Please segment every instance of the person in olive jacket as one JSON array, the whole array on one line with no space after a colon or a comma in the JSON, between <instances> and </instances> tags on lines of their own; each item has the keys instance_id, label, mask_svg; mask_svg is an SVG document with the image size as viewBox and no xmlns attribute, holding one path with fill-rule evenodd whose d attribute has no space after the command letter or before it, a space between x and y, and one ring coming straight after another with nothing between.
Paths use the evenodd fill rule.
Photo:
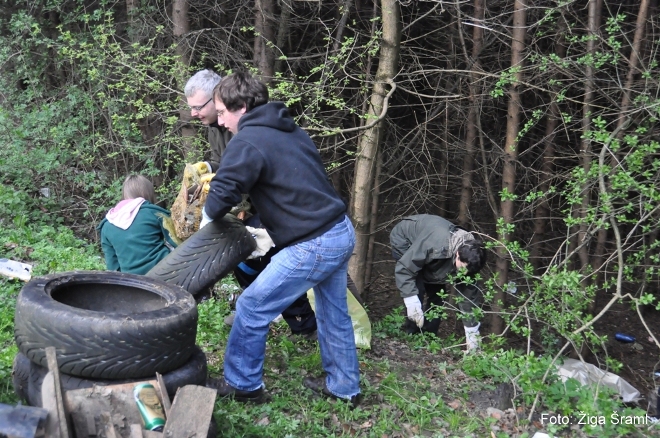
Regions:
<instances>
[{"instance_id":1,"label":"person in olive jacket","mask_svg":"<svg viewBox=\"0 0 660 438\"><path fill-rule=\"evenodd\" d=\"M169 232L164 226L163 220L170 217L170 211L155 205L155 193L153 185L148 179L140 175L129 175L123 183L123 200L110 210L97 228L101 234L101 244L105 257L107 269L111 271L117 271L144 275L161 260L167 256L176 245Z\"/></svg>"},{"instance_id":2,"label":"person in olive jacket","mask_svg":"<svg viewBox=\"0 0 660 438\"><path fill-rule=\"evenodd\" d=\"M466 231L443 218L435 215L422 214L406 217L394 227L390 235L390 240L393 256L396 261L395 270L396 283L406 306L408 318L403 328L407 333L417 333L421 331L436 333L439 327L440 317L425 321L424 312L435 306L441 306L444 300L437 294L441 291L445 292L450 276L455 276L459 270L464 269L469 276L478 273L486 263L486 252L482 241ZM477 285L460 282L454 285L460 296L458 307L465 316L463 321L465 329L468 350L477 349L479 344L479 322L471 315L480 297Z\"/></svg>"},{"instance_id":3,"label":"person in olive jacket","mask_svg":"<svg viewBox=\"0 0 660 438\"><path fill-rule=\"evenodd\" d=\"M215 172L219 168L222 157L228 143L232 136L231 132L223 126L218 125L216 109L213 100L213 91L216 85L221 81L222 77L211 70L206 69L198 72L191 77L187 82L184 88L184 93L191 112L191 116L200 120L202 124L208 127L208 132L207 137L210 147L210 160L198 162L193 165L200 174L211 173Z\"/></svg>"}]
</instances>

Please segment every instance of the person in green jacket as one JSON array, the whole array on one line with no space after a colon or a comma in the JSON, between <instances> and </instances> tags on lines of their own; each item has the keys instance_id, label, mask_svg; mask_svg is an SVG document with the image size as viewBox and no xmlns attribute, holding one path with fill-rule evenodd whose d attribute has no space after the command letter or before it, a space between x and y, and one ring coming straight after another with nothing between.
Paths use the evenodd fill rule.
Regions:
<instances>
[{"instance_id":1,"label":"person in green jacket","mask_svg":"<svg viewBox=\"0 0 660 438\"><path fill-rule=\"evenodd\" d=\"M422 331L436 333L439 327L440 317L425 321L424 313L434 306L442 306L443 300L439 293L446 292L446 286L451 276L455 276L462 269L468 276L472 276L481 270L486 262L487 254L482 241L468 232L439 216L425 214L408 216L395 226L390 235L392 254L396 261L395 270L395 281L406 306L408 319L402 328L409 333L418 333ZM454 285L460 296L459 309L465 316L463 320L468 351L479 347L479 323L472 315L472 311L477 305L480 295L477 285L473 283L458 282Z\"/></svg>"},{"instance_id":2,"label":"person in green jacket","mask_svg":"<svg viewBox=\"0 0 660 438\"><path fill-rule=\"evenodd\" d=\"M218 125L217 120L217 114L213 98L213 91L216 85L221 81L222 77L211 70L206 69L196 72L187 82L184 88L184 93L193 118L200 120L202 124L208 128L207 136L210 147L210 160L194 163L193 165L199 174L212 173L216 172L219 167L224 152L228 143L233 135L223 126Z\"/></svg>"},{"instance_id":3,"label":"person in green jacket","mask_svg":"<svg viewBox=\"0 0 660 438\"><path fill-rule=\"evenodd\" d=\"M148 179L140 175L130 175L125 180L123 186L123 200L110 210L97 228L100 232L102 249L104 253L108 270L144 275L161 260L167 256L176 245L168 230L164 226L164 221L170 217L170 211L155 205L155 193L153 185Z\"/></svg>"}]
</instances>

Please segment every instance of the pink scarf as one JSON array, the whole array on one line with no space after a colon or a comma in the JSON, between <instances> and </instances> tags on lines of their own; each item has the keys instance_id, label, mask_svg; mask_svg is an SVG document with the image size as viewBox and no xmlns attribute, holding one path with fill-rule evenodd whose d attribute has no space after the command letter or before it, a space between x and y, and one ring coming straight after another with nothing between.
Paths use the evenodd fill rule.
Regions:
<instances>
[{"instance_id":1,"label":"pink scarf","mask_svg":"<svg viewBox=\"0 0 660 438\"><path fill-rule=\"evenodd\" d=\"M144 198L139 197L137 198L123 200L108 212L106 216L107 220L112 224L124 230L128 229L134 220L139 210L141 205L145 202Z\"/></svg>"}]
</instances>

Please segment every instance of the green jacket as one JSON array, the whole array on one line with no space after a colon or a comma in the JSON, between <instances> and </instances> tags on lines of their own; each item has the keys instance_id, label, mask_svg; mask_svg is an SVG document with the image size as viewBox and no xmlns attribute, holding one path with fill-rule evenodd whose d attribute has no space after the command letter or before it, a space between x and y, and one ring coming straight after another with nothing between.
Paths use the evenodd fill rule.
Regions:
<instances>
[{"instance_id":1,"label":"green jacket","mask_svg":"<svg viewBox=\"0 0 660 438\"><path fill-rule=\"evenodd\" d=\"M395 271L395 280L403 298L418 295L419 291L416 285L416 277L421 274L425 283L436 284L447 284L449 274L456 273L454 262L455 258L455 252L450 252L450 239L453 233L459 228L442 217L431 215L423 214L406 217L394 227L390 235L392 251L395 258L400 257L396 262Z\"/></svg>"},{"instance_id":2,"label":"green jacket","mask_svg":"<svg viewBox=\"0 0 660 438\"><path fill-rule=\"evenodd\" d=\"M223 154L229 141L232 137L231 132L215 123L208 126L208 139L211 151L211 158L208 162L212 168L212 172L216 172L218 170L221 160Z\"/></svg>"},{"instance_id":3,"label":"green jacket","mask_svg":"<svg viewBox=\"0 0 660 438\"><path fill-rule=\"evenodd\" d=\"M131 225L125 230L114 225L104 218L97 228L101 235L101 244L105 257L108 270L139 274L145 274L161 260L167 256L176 245L169 233L163 226L163 218L171 216L169 211L146 201L141 206Z\"/></svg>"}]
</instances>

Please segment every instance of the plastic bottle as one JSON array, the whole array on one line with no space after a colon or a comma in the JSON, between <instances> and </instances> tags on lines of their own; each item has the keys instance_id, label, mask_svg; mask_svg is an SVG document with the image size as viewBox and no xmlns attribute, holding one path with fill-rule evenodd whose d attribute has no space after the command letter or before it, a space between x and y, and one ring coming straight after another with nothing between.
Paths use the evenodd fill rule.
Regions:
<instances>
[{"instance_id":1,"label":"plastic bottle","mask_svg":"<svg viewBox=\"0 0 660 438\"><path fill-rule=\"evenodd\" d=\"M637 340L636 339L635 337L624 333L616 333L615 335L615 339L621 342L628 343L633 343Z\"/></svg>"},{"instance_id":2,"label":"plastic bottle","mask_svg":"<svg viewBox=\"0 0 660 438\"><path fill-rule=\"evenodd\" d=\"M0 275L6 276L10 278L17 278L26 282L30 280L31 276L32 266L27 264L3 258L0 258Z\"/></svg>"},{"instance_id":3,"label":"plastic bottle","mask_svg":"<svg viewBox=\"0 0 660 438\"><path fill-rule=\"evenodd\" d=\"M146 430L153 431L158 431L162 432L165 424L165 415L160 401L153 385L146 383L142 383L135 386L134 391L134 397L143 420Z\"/></svg>"}]
</instances>

